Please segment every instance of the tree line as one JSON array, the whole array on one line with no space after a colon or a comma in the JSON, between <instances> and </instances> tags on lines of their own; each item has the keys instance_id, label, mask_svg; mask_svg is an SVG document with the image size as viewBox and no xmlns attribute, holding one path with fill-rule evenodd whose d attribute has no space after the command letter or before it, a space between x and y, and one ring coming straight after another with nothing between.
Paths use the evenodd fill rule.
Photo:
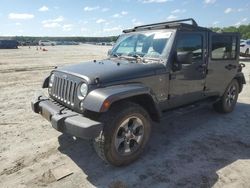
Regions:
<instances>
[{"instance_id":1,"label":"tree line","mask_svg":"<svg viewBox=\"0 0 250 188\"><path fill-rule=\"evenodd\" d=\"M241 38L244 39L250 39L250 24L246 25L241 25L238 27L233 26L225 27L221 28L219 27L209 28L216 32L239 32L241 34Z\"/></svg>"},{"instance_id":2,"label":"tree line","mask_svg":"<svg viewBox=\"0 0 250 188\"><path fill-rule=\"evenodd\" d=\"M38 37L22 36L19 36L15 37L15 40L23 42L32 41L37 41L42 40L59 41L66 41L83 42L83 43L90 42L97 42L95 43L104 42L112 42L116 41L117 37L118 36L104 37Z\"/></svg>"}]
</instances>

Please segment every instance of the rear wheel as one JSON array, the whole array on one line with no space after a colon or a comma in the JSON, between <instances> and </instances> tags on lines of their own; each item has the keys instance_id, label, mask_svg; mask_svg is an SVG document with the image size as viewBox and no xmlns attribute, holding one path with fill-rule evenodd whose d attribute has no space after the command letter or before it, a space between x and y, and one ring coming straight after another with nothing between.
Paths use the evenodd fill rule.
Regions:
<instances>
[{"instance_id":1,"label":"rear wheel","mask_svg":"<svg viewBox=\"0 0 250 188\"><path fill-rule=\"evenodd\" d=\"M118 166L126 165L136 160L142 153L149 139L150 134L151 130L151 122L150 118L148 114L141 106L134 103L121 103L112 107L109 112L105 113L102 118L102 122L104 123L104 128L102 133L94 141L94 145L95 149L100 157L107 162L113 165Z\"/></svg>"},{"instance_id":2,"label":"rear wheel","mask_svg":"<svg viewBox=\"0 0 250 188\"><path fill-rule=\"evenodd\" d=\"M213 105L214 109L219 112L223 113L227 113L232 112L237 102L239 91L239 86L238 81L234 79L229 85L220 100Z\"/></svg>"}]
</instances>

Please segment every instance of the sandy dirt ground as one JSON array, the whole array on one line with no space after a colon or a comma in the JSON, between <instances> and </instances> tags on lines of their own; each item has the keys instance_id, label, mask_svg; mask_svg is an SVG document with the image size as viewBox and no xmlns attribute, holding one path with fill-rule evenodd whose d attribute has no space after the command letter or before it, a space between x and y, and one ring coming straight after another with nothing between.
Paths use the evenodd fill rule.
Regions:
<instances>
[{"instance_id":1,"label":"sandy dirt ground","mask_svg":"<svg viewBox=\"0 0 250 188\"><path fill-rule=\"evenodd\" d=\"M86 60L100 59L106 56L109 47L85 45L80 46L67 46L47 47L48 52L38 51L34 48L23 47L17 50L0 50L0 187L53 187L57 188L80 187L108 187L112 188L139 187L238 187L250 187L250 62L245 62L247 66L244 71L247 82L239 98L235 111L230 114L222 115L217 113L210 107L206 107L167 119L158 124L153 124L153 131L149 145L143 156L136 162L126 167L118 168L108 165L98 158L90 142L63 135L52 128L46 120L31 111L30 102L36 90L40 89L43 80L53 67L73 63L82 62ZM68 170L74 173L58 181L52 174L54 169Z\"/></svg>"}]
</instances>

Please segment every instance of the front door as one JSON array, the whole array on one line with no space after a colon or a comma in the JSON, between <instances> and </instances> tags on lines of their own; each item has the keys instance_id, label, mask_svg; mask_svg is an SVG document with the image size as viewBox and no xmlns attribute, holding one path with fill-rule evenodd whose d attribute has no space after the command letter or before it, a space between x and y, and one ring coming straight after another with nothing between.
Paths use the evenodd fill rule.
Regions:
<instances>
[{"instance_id":1,"label":"front door","mask_svg":"<svg viewBox=\"0 0 250 188\"><path fill-rule=\"evenodd\" d=\"M187 104L193 102L202 98L205 84L206 71L207 67L206 58L205 56L206 52L206 32L179 32L176 39L174 57L179 52L187 53L191 53L192 60L188 62L182 62L178 70L172 72L170 77L169 100L169 107L174 107ZM172 58L172 64L178 63L176 58Z\"/></svg>"}]
</instances>

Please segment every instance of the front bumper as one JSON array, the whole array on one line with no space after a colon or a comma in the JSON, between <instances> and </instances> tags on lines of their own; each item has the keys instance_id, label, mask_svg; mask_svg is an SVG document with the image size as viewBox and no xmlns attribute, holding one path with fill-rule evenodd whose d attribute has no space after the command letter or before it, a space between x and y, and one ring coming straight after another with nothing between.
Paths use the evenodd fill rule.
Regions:
<instances>
[{"instance_id":1,"label":"front bumper","mask_svg":"<svg viewBox=\"0 0 250 188\"><path fill-rule=\"evenodd\" d=\"M70 134L71 135L81 138L86 139L92 139L98 136L102 130L103 129L103 125L99 122L94 121L83 116L83 115L73 111L44 96L40 96L36 98L31 102L31 104L32 110L36 113L40 114L52 124L52 127L61 132Z\"/></svg>"}]
</instances>

